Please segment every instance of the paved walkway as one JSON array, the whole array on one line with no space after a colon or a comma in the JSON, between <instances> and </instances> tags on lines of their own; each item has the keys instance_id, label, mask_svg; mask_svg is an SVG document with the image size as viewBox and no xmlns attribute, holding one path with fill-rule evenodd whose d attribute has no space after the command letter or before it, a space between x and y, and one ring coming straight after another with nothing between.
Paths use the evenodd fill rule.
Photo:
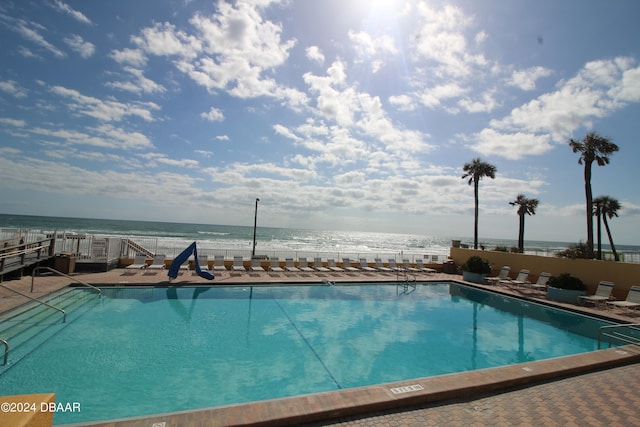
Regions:
<instances>
[{"instance_id":1,"label":"paved walkway","mask_svg":"<svg viewBox=\"0 0 640 427\"><path fill-rule=\"evenodd\" d=\"M573 427L596 426L608 427L621 426L640 426L640 366L633 365L583 375L571 378L484 397L474 397L464 401L451 401L438 405L395 412L377 413L358 418L352 418L332 423L323 423L310 424L306 426L410 426L414 427L437 426L524 426L554 426Z\"/></svg>"},{"instance_id":2,"label":"paved walkway","mask_svg":"<svg viewBox=\"0 0 640 427\"><path fill-rule=\"evenodd\" d=\"M388 388L377 386L339 394L331 393L223 408L214 408L181 414L170 414L98 424L113 427L148 427L157 423L165 427L180 426L269 425L300 425L306 411L335 409L334 417L357 412L349 411L349 406L364 402L370 410L361 415L312 423L306 426L491 426L640 426L640 347L627 347L628 352L615 350L595 352L569 359L560 358L531 365L533 370L560 369L569 372L557 380L512 388L519 383L512 379L528 375L520 365L424 381L425 390L458 388L457 393L444 401L394 409L394 398ZM187 273L181 273L174 285L309 282L320 282L324 279L335 281L396 281L396 276L358 273L323 276L312 274L220 274L213 283ZM153 274L130 273L123 270L114 270L105 273L75 274L74 278L96 285L167 285L166 272ZM35 278L34 293L30 294L31 278L8 281L3 284L37 297L68 285L69 279L46 276ZM639 322L640 316L619 310L608 310L571 306L575 310L582 310L598 316L608 316L621 321ZM0 312L23 303L25 298L0 288ZM493 286L492 290L543 301L543 295L524 290ZM419 276L418 280L461 280L460 276L439 274ZM489 384L501 381L512 385L499 391L488 392L479 381ZM584 364L586 370L581 374L574 369L575 364ZM291 414L302 411L302 417L292 421Z\"/></svg>"}]
</instances>

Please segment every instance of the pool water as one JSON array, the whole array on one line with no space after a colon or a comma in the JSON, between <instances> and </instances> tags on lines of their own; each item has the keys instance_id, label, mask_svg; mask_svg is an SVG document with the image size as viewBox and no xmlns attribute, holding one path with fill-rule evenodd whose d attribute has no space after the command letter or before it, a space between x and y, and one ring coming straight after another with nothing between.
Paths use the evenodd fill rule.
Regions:
<instances>
[{"instance_id":1,"label":"pool water","mask_svg":"<svg viewBox=\"0 0 640 427\"><path fill-rule=\"evenodd\" d=\"M166 288L105 289L100 303L68 323L45 343L0 373L0 395L55 392L57 402L79 402L82 408L80 413L55 413L54 424L109 419L214 406L325 391L486 368L597 350L597 331L605 322L451 283L430 283L411 288L387 284L326 286Z\"/></svg>"}]
</instances>

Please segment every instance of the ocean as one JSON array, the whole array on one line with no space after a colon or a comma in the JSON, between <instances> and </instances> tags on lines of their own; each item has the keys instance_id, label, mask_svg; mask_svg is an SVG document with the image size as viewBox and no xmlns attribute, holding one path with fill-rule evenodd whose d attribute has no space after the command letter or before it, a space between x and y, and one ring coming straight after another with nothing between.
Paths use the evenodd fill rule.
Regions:
<instances>
[{"instance_id":1,"label":"ocean","mask_svg":"<svg viewBox=\"0 0 640 427\"><path fill-rule=\"evenodd\" d=\"M0 214L0 228L5 233L11 229L27 229L50 233L54 231L101 237L126 237L140 243L155 253L163 253L172 258L195 240L200 253L221 253L251 256L253 242L253 226L239 226L142 221L55 217ZM473 238L463 236L432 236L420 234L409 234L378 232L318 230L264 227L258 226L256 230L256 255L285 256L332 254L337 258L358 254L381 257L402 255L448 255L452 240L458 240L472 246ZM549 255L568 247L571 243L565 242L525 241L525 253ZM489 250L502 245L509 248L517 245L517 240L480 238L480 242ZM620 252L640 253L640 246L622 245L616 249Z\"/></svg>"}]
</instances>

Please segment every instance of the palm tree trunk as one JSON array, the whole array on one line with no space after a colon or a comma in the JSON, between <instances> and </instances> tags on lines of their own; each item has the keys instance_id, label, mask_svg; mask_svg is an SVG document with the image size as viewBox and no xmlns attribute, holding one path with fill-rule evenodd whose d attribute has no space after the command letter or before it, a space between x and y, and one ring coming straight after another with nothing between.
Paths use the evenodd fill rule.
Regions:
<instances>
[{"instance_id":1,"label":"palm tree trunk","mask_svg":"<svg viewBox=\"0 0 640 427\"><path fill-rule=\"evenodd\" d=\"M610 244L614 257L615 261L619 261L619 256L615 248L612 238L610 230L606 217L606 215L603 215L603 220Z\"/></svg>"},{"instance_id":2,"label":"palm tree trunk","mask_svg":"<svg viewBox=\"0 0 640 427\"><path fill-rule=\"evenodd\" d=\"M591 170L592 162L585 161L585 167L584 171L585 185L586 205L587 223L587 240L586 244L587 248L587 259L593 259L593 243L594 239L593 232L593 200L591 184Z\"/></svg>"},{"instance_id":3,"label":"palm tree trunk","mask_svg":"<svg viewBox=\"0 0 640 427\"><path fill-rule=\"evenodd\" d=\"M602 218L600 206L597 206L596 210L597 226L596 224L597 236L597 259L600 260L602 259L601 238L601 216Z\"/></svg>"},{"instance_id":4,"label":"palm tree trunk","mask_svg":"<svg viewBox=\"0 0 640 427\"><path fill-rule=\"evenodd\" d=\"M524 251L524 235L525 217L525 213L524 211L520 213L519 214L519 226L518 245L518 249L519 253L523 253Z\"/></svg>"},{"instance_id":5,"label":"palm tree trunk","mask_svg":"<svg viewBox=\"0 0 640 427\"><path fill-rule=\"evenodd\" d=\"M479 181L474 179L474 196L475 200L474 221L474 249L478 249L478 226L479 204Z\"/></svg>"}]
</instances>

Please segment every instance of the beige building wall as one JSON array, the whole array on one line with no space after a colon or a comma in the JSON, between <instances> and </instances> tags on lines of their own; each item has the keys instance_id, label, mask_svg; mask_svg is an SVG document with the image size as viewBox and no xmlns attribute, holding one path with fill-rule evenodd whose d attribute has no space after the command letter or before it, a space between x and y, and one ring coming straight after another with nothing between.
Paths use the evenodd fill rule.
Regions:
<instances>
[{"instance_id":1,"label":"beige building wall","mask_svg":"<svg viewBox=\"0 0 640 427\"><path fill-rule=\"evenodd\" d=\"M569 273L581 279L588 288L587 294L593 294L599 282L603 280L611 281L615 284L613 294L616 299L622 300L626 298L629 288L634 285L640 285L640 264L598 260L572 259L495 251L479 250L451 247L450 256L458 267L473 255L477 255L489 261L492 267L492 273L496 276L501 267L506 265L510 267L512 279L522 269L528 269L530 273L529 280L533 282L541 272L547 272L556 275L563 273Z\"/></svg>"}]
</instances>

